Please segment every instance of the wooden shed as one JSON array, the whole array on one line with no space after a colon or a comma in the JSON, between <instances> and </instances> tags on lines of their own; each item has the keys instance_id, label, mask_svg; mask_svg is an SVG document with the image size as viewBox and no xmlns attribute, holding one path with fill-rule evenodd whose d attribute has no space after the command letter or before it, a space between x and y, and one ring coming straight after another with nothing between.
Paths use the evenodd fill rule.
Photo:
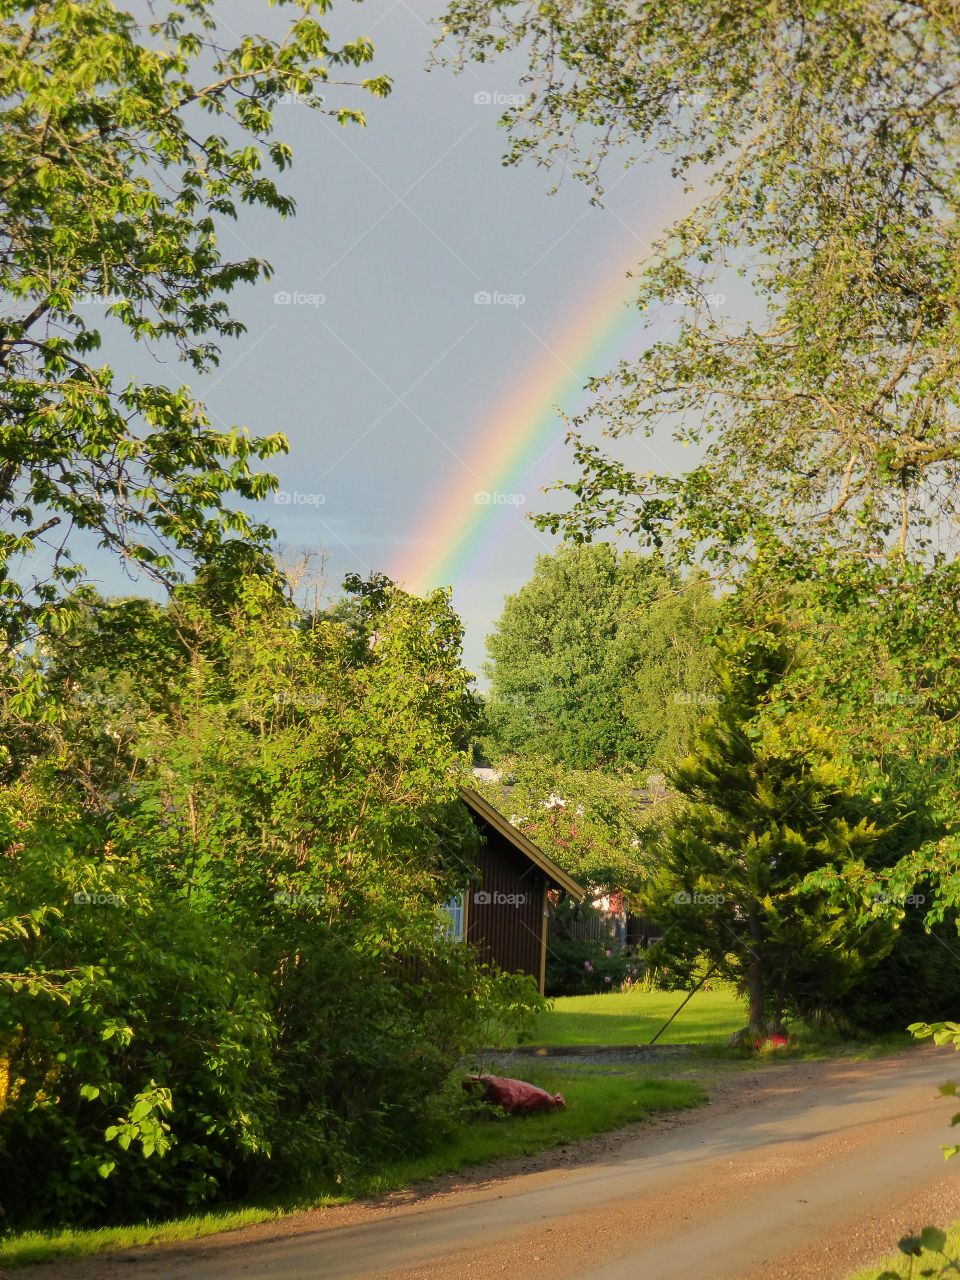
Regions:
<instances>
[{"instance_id":1,"label":"wooden shed","mask_svg":"<svg viewBox=\"0 0 960 1280\"><path fill-rule=\"evenodd\" d=\"M509 972L525 972L538 980L541 995L544 991L548 929L548 892L554 888L580 900L586 891L480 794L470 788L461 788L461 794L484 841L477 857L478 877L463 896L456 934L477 948L483 960Z\"/></svg>"}]
</instances>

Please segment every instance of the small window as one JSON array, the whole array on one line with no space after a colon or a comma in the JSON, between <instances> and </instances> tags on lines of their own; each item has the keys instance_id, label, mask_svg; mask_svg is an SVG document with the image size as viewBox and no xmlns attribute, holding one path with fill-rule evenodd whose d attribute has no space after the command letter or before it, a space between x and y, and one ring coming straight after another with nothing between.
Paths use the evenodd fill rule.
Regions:
<instances>
[{"instance_id":1,"label":"small window","mask_svg":"<svg viewBox=\"0 0 960 1280\"><path fill-rule=\"evenodd\" d=\"M465 935L465 895L461 894L450 898L443 908L449 919L445 929L445 935L448 940L463 942Z\"/></svg>"}]
</instances>

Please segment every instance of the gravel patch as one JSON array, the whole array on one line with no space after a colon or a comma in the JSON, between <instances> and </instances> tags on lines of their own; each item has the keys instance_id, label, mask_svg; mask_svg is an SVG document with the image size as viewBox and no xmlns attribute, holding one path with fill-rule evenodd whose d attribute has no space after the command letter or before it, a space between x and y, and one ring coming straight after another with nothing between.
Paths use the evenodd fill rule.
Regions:
<instances>
[{"instance_id":1,"label":"gravel patch","mask_svg":"<svg viewBox=\"0 0 960 1280\"><path fill-rule=\"evenodd\" d=\"M693 1057L700 1052L700 1046L688 1045L647 1046L584 1046L520 1047L507 1051L488 1050L479 1055L484 1063L496 1063L499 1068L520 1068L542 1060L552 1065L573 1065L582 1064L603 1066L632 1065L655 1063L664 1064Z\"/></svg>"}]
</instances>

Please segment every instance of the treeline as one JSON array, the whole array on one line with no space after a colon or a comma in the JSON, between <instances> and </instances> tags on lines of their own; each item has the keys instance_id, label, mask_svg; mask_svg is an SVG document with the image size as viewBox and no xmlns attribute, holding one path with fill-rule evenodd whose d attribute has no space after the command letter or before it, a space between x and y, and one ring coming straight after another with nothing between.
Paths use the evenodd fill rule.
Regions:
<instances>
[{"instance_id":1,"label":"treeline","mask_svg":"<svg viewBox=\"0 0 960 1280\"><path fill-rule=\"evenodd\" d=\"M758 569L720 595L702 577L669 570L660 554L641 556L600 543L569 546L539 559L531 581L509 600L491 641L488 756L503 776L492 788L533 838L599 897L616 890L662 940L641 960L607 941L579 941L563 912L550 943L548 993L603 989L646 973L662 983L689 987L708 971L736 983L749 999L751 1030L759 1035L791 1015L858 1029L903 1029L911 1020L949 1018L960 982L954 891L958 762L953 724L960 709L957 660L944 638L956 631L953 575L914 568L854 570L832 582L790 583Z\"/></svg>"}]
</instances>

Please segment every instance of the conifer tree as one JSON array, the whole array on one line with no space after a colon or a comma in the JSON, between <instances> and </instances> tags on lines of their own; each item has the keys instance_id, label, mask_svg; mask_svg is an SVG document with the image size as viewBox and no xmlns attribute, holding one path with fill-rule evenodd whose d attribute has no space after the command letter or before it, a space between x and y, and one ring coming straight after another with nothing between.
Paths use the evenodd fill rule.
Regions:
<instances>
[{"instance_id":1,"label":"conifer tree","mask_svg":"<svg viewBox=\"0 0 960 1280\"><path fill-rule=\"evenodd\" d=\"M771 706L793 655L776 626L724 641L717 660L717 703L694 731L691 752L667 773L677 797L659 837L655 872L646 895L646 908L663 930L658 959L686 975L705 962L720 975L738 982L749 996L749 1033L763 1034L787 1012L824 1007L893 946L896 926L888 913L878 912L869 896L870 870L884 827L862 815L866 802L831 750L830 736L815 728L791 729L789 741ZM865 888L839 897L828 888L834 877L845 885Z\"/></svg>"}]
</instances>

